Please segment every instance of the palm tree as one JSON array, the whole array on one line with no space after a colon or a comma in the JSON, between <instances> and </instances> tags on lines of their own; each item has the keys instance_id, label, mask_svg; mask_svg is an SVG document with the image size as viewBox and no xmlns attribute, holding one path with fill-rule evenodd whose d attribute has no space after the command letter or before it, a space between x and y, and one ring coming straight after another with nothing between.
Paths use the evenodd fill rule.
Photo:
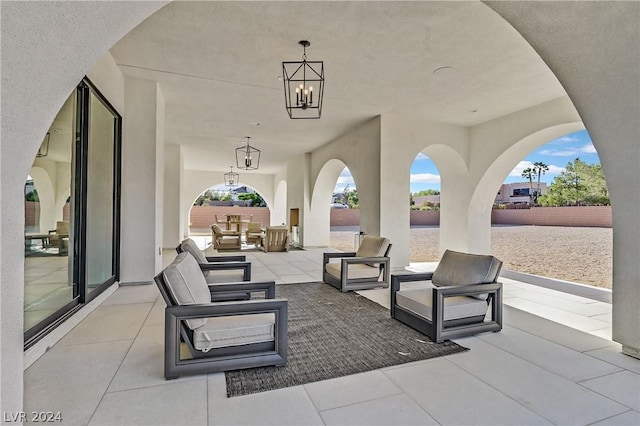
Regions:
<instances>
[{"instance_id":1,"label":"palm tree","mask_svg":"<svg viewBox=\"0 0 640 426\"><path fill-rule=\"evenodd\" d=\"M534 169L527 167L527 168L523 170L521 176L524 178L528 179L530 186L530 191L529 195L531 200L533 189L533 183Z\"/></svg>"},{"instance_id":2,"label":"palm tree","mask_svg":"<svg viewBox=\"0 0 640 426\"><path fill-rule=\"evenodd\" d=\"M549 170L549 166L546 164L542 162L539 161L534 163L532 171L537 175L537 189L534 195L534 204L538 204L538 198L540 194L540 185L541 175L543 175Z\"/></svg>"}]
</instances>

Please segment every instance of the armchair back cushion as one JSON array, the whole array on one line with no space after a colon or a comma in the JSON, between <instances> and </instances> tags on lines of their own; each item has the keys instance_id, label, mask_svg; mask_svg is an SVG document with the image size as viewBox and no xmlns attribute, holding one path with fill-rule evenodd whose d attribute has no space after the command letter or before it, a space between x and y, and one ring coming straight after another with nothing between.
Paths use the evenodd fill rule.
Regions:
<instances>
[{"instance_id":1,"label":"armchair back cushion","mask_svg":"<svg viewBox=\"0 0 640 426\"><path fill-rule=\"evenodd\" d=\"M208 263L206 257L202 251L198 247L196 243L192 239L188 238L181 242L181 248L183 252L187 252L191 254L195 259L199 263L204 264Z\"/></svg>"},{"instance_id":2,"label":"armchair back cushion","mask_svg":"<svg viewBox=\"0 0 640 426\"><path fill-rule=\"evenodd\" d=\"M384 237L368 236L368 235L363 238L357 251L355 257L384 257L387 253L390 244L390 240ZM376 263L366 265L373 267L377 267L380 265Z\"/></svg>"},{"instance_id":3,"label":"armchair back cushion","mask_svg":"<svg viewBox=\"0 0 640 426\"><path fill-rule=\"evenodd\" d=\"M387 238L382 237L368 236L368 235L363 238L359 247L356 253L355 257L383 257L385 254L390 242Z\"/></svg>"},{"instance_id":4,"label":"armchair back cushion","mask_svg":"<svg viewBox=\"0 0 640 426\"><path fill-rule=\"evenodd\" d=\"M222 236L223 234L223 232L219 225L215 224L214 223L211 227L212 230L216 236Z\"/></svg>"},{"instance_id":5,"label":"armchair back cushion","mask_svg":"<svg viewBox=\"0 0 640 426\"><path fill-rule=\"evenodd\" d=\"M502 265L502 262L493 256L489 255L480 255L456 252L450 250L446 250L433 274L431 282L436 286L454 286L480 284L492 283L496 281ZM482 300L487 299L487 294L472 296Z\"/></svg>"},{"instance_id":6,"label":"armchair back cushion","mask_svg":"<svg viewBox=\"0 0 640 426\"><path fill-rule=\"evenodd\" d=\"M262 230L262 223L260 222L249 222L248 224L247 222L247 227L246 232L249 233L260 233Z\"/></svg>"},{"instance_id":7,"label":"armchair back cushion","mask_svg":"<svg viewBox=\"0 0 640 426\"><path fill-rule=\"evenodd\" d=\"M211 294L203 274L195 258L189 252L184 252L179 254L176 258L163 272L164 279L167 285L169 292L178 305L204 304L211 303ZM189 328L193 330L207 323L207 319L192 319L186 321Z\"/></svg>"},{"instance_id":8,"label":"armchair back cushion","mask_svg":"<svg viewBox=\"0 0 640 426\"><path fill-rule=\"evenodd\" d=\"M69 225L70 225L69 221L57 221L56 228L56 233L59 234L68 235L69 233Z\"/></svg>"}]
</instances>

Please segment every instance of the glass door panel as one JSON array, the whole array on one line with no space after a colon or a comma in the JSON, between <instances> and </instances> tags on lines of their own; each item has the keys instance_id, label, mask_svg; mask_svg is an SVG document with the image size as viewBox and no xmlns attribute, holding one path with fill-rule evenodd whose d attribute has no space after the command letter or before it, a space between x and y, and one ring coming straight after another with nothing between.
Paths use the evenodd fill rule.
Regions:
<instances>
[{"instance_id":1,"label":"glass door panel","mask_svg":"<svg viewBox=\"0 0 640 426\"><path fill-rule=\"evenodd\" d=\"M87 171L87 188L86 263L87 291L90 292L110 279L115 275L114 264L114 202L115 174L114 165L116 120L111 111L91 92L89 96L89 121Z\"/></svg>"},{"instance_id":2,"label":"glass door panel","mask_svg":"<svg viewBox=\"0 0 640 426\"><path fill-rule=\"evenodd\" d=\"M37 325L46 323L46 319L57 316L75 302L79 296L78 283L73 273L76 260L73 251L75 236L74 232L75 218L73 214L74 185L72 184L74 173L76 91L74 90L54 120L43 140L42 145L35 159L25 186L25 275L24 298L24 331L31 330L33 334L39 331Z\"/></svg>"}]
</instances>

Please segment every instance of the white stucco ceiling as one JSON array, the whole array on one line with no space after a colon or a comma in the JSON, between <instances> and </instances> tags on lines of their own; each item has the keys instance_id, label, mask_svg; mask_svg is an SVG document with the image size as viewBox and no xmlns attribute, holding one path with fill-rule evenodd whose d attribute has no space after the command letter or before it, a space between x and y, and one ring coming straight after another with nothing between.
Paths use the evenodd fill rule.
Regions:
<instances>
[{"instance_id":1,"label":"white stucco ceiling","mask_svg":"<svg viewBox=\"0 0 640 426\"><path fill-rule=\"evenodd\" d=\"M234 147L242 145L245 136L252 136L251 143L263 151L260 173L273 173L295 156L312 150L371 118L381 114L398 114L470 126L565 95L562 86L529 45L501 18L481 2L173 2L151 16L114 46L110 51L125 75L158 81L165 98L166 142L183 145L186 169L225 170L234 162ZM308 60L324 60L326 76L325 95L322 118L318 120L289 120L284 107L283 83L278 78L283 60L301 60L302 50L297 43L304 38L312 42L307 52ZM433 74L440 67L452 68Z\"/></svg>"}]
</instances>

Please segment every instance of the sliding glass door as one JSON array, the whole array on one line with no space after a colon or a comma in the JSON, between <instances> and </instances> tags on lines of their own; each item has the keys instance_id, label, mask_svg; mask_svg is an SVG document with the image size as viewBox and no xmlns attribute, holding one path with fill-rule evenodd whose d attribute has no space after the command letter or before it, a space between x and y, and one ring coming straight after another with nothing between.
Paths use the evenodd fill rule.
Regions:
<instances>
[{"instance_id":1,"label":"sliding glass door","mask_svg":"<svg viewBox=\"0 0 640 426\"><path fill-rule=\"evenodd\" d=\"M121 117L86 77L72 93L51 126L25 186L25 348L32 345L66 318L117 280L119 267L120 157Z\"/></svg>"}]
</instances>

